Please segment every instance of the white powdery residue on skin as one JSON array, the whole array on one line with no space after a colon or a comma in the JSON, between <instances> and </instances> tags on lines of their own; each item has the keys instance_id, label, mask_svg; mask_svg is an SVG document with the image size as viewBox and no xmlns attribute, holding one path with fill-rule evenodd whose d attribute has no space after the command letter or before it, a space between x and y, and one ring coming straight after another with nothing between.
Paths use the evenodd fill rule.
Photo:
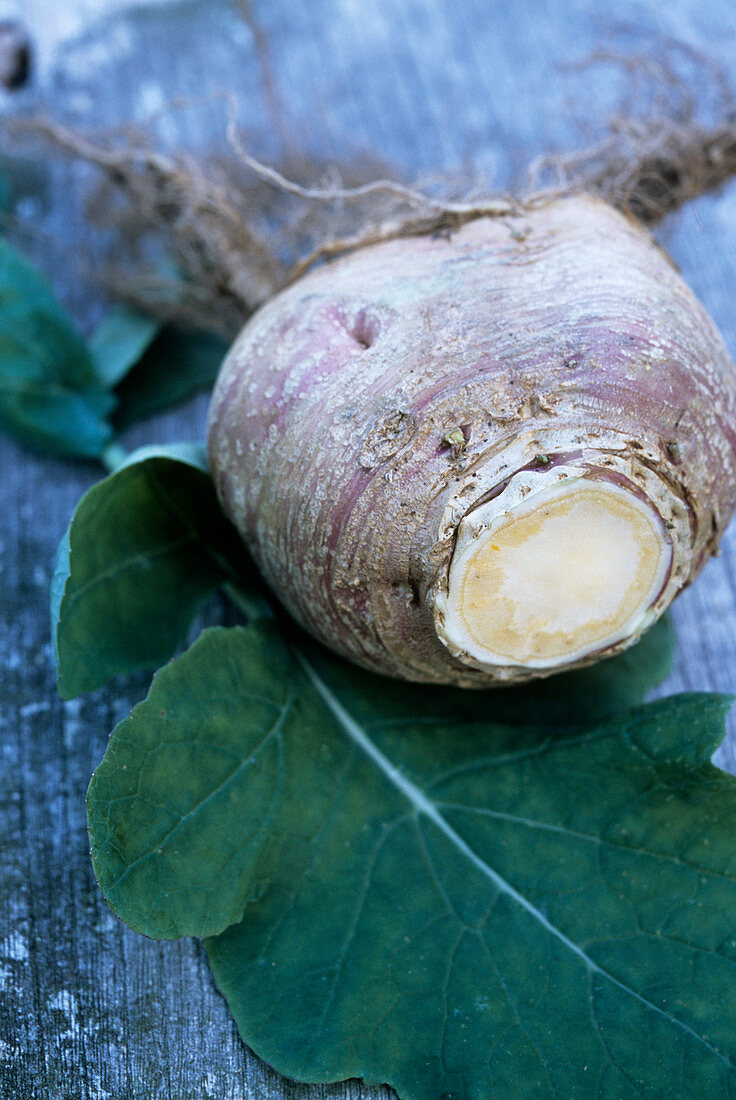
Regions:
<instances>
[{"instance_id":1,"label":"white powdery residue on skin","mask_svg":"<svg viewBox=\"0 0 736 1100\"><path fill-rule=\"evenodd\" d=\"M291 398L299 388L300 383L300 379L294 375L290 375L284 380L283 391L284 398Z\"/></svg>"}]
</instances>

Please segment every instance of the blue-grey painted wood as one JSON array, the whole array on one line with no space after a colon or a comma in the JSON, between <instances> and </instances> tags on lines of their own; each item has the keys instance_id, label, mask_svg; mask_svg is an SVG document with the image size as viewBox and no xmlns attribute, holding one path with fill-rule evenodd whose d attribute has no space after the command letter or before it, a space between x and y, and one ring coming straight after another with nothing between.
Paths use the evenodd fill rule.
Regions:
<instances>
[{"instance_id":1,"label":"blue-grey painted wood","mask_svg":"<svg viewBox=\"0 0 736 1100\"><path fill-rule=\"evenodd\" d=\"M77 123L113 124L149 118L178 94L198 101L189 111L161 115L156 125L192 148L203 148L222 128L224 87L238 94L254 152L277 159L286 140L316 155L345 161L369 151L409 176L442 171L464 178L482 172L492 185L507 186L537 154L574 146L600 130L625 87L615 69L601 65L579 74L564 67L617 42L627 52L673 36L733 67L736 27L731 1L620 0L604 9L588 0L465 0L310 0L255 0L254 9L270 44L271 89L234 0L125 3L121 0L23 0L22 11L36 42L37 77L32 88L0 102L1 109L45 104ZM108 912L91 875L85 826L83 794L112 727L147 689L144 675L65 705L55 695L46 607L55 548L78 498L101 474L95 466L38 459L0 438L0 668L0 752L0 1095L22 1100L307 1100L318 1097L377 1100L389 1091L350 1083L307 1087L284 1081L245 1049L211 980L200 946L194 942L154 943L131 933ZM79 196L89 184L85 171L53 162L45 175L30 171L15 214L30 233L23 239L84 328L100 314L101 301L82 280L81 266L93 263L101 248L85 227ZM724 551L673 610L679 641L674 671L661 691L736 687L736 530L725 539ZM736 282L736 186L719 197L704 199L663 227L660 236L736 351L732 289ZM136 430L126 442L197 437L203 433L205 400ZM736 772L735 725L720 760Z\"/></svg>"}]
</instances>

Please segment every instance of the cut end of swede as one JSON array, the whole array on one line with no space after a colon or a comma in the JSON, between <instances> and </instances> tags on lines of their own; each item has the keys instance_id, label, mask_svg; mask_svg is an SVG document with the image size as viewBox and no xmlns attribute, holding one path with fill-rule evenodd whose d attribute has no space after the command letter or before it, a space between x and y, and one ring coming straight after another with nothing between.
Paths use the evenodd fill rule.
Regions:
<instances>
[{"instance_id":1,"label":"cut end of swede","mask_svg":"<svg viewBox=\"0 0 736 1100\"><path fill-rule=\"evenodd\" d=\"M615 482L561 474L549 488L547 474L528 475L520 486L511 483L504 493L468 514L460 525L449 577L449 590L441 605L439 635L451 651L486 665L555 669L636 638L654 619L653 607L666 582L672 561L672 544L658 514L636 494Z\"/></svg>"}]
</instances>

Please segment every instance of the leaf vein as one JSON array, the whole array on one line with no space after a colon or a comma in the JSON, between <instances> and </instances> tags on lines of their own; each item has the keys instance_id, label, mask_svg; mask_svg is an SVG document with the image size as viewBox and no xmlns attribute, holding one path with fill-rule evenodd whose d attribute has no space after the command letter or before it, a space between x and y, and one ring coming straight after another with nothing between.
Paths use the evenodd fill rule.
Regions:
<instances>
[{"instance_id":1,"label":"leaf vein","mask_svg":"<svg viewBox=\"0 0 736 1100\"><path fill-rule=\"evenodd\" d=\"M346 733L380 769L386 777L413 806L416 812L424 814L454 845L463 855L505 894L543 927L549 934L557 939L593 973L603 978L654 1012L662 1016L696 1039L720 1060L729 1065L735 1065L732 1060L681 1019L668 1013L599 965L555 925L532 903L477 854L463 838L449 824L432 801L392 763L372 741L365 730L354 719L302 654L297 651L296 655L315 689Z\"/></svg>"},{"instance_id":2,"label":"leaf vein","mask_svg":"<svg viewBox=\"0 0 736 1100\"><path fill-rule=\"evenodd\" d=\"M294 703L293 689L286 700L282 711L277 720L267 732L261 741L237 767L226 776L218 786L211 791L185 814L180 816L179 820L171 829L156 845L155 849L145 853L129 864L113 883L106 888L111 895L133 871L136 867L150 858L168 842L183 825L239 777L246 768L250 766L258 754L273 740L279 738L281 731Z\"/></svg>"},{"instance_id":3,"label":"leaf vein","mask_svg":"<svg viewBox=\"0 0 736 1100\"><path fill-rule=\"evenodd\" d=\"M475 807L459 803L437 802L437 806L447 810L469 813L522 825L531 829L555 833L586 841L603 847L670 862L701 874L705 874L732 883L736 881L736 876L696 865L678 856L617 842L610 838L602 837L569 828L482 807Z\"/></svg>"}]
</instances>

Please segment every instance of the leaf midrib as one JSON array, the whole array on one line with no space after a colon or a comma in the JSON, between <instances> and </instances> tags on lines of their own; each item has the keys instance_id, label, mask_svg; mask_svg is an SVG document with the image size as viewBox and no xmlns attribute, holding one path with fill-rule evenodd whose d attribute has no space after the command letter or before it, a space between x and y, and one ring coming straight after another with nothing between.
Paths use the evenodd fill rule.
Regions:
<instances>
[{"instance_id":1,"label":"leaf midrib","mask_svg":"<svg viewBox=\"0 0 736 1100\"><path fill-rule=\"evenodd\" d=\"M677 1026L695 1039L729 1067L734 1065L733 1061L682 1020L662 1009L599 965L558 928L547 919L545 915L478 855L470 846L449 824L435 806L415 784L408 780L372 741L366 731L356 722L301 652L295 650L296 657L314 688L350 739L365 753L396 788L411 804L417 814L424 814L469 861L504 894L514 901L549 933L571 951L591 972L601 976L651 1010Z\"/></svg>"}]
</instances>

